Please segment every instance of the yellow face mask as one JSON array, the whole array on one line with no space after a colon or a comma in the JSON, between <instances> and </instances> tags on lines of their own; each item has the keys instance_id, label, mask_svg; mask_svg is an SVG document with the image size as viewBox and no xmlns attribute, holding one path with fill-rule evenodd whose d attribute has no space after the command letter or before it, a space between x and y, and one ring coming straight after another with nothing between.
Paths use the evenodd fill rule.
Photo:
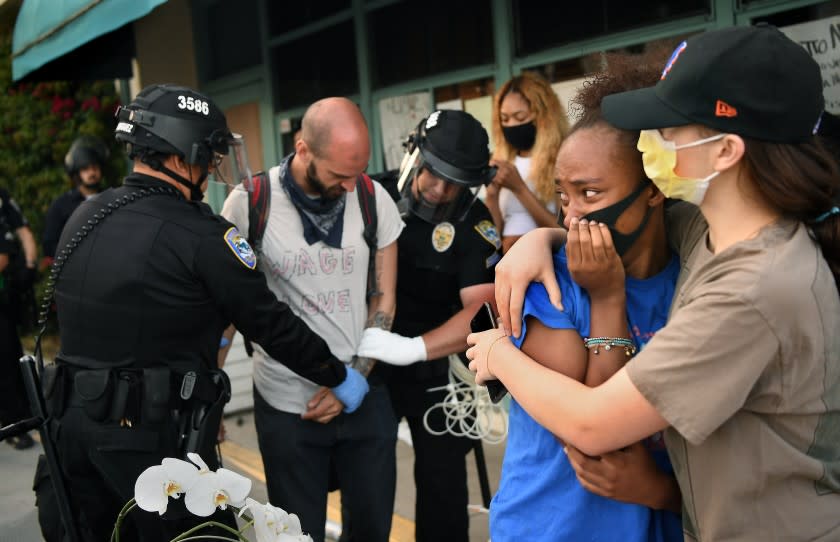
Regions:
<instances>
[{"instance_id":1,"label":"yellow face mask","mask_svg":"<svg viewBox=\"0 0 840 542\"><path fill-rule=\"evenodd\" d=\"M697 146L723 138L727 134L720 134L678 146L672 141L665 140L657 129L652 130L641 130L637 147L642 153L643 164L646 175L660 190L666 197L683 200L698 205L702 202L711 180L721 172L716 171L702 179L681 177L675 173L676 159L676 151L680 149Z\"/></svg>"}]
</instances>

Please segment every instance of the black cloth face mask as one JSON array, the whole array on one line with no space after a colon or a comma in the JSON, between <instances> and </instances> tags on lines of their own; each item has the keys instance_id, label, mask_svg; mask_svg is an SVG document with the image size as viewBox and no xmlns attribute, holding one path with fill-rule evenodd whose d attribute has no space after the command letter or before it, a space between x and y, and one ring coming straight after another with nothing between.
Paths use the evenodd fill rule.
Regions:
<instances>
[{"instance_id":1,"label":"black cloth face mask","mask_svg":"<svg viewBox=\"0 0 840 542\"><path fill-rule=\"evenodd\" d=\"M533 121L514 126L502 126L502 132L505 140L513 147L521 151L526 151L532 148L535 142L536 136L536 126Z\"/></svg>"},{"instance_id":2,"label":"black cloth face mask","mask_svg":"<svg viewBox=\"0 0 840 542\"><path fill-rule=\"evenodd\" d=\"M620 257L624 255L634 244L646 226L653 209L649 206L647 212L639 225L633 232L626 234L619 232L615 229L615 224L618 219L626 210L629 206L633 204L643 191L649 185L649 181L643 180L633 192L621 200L605 208L590 213L580 218L588 220L599 222L607 225L610 231L615 249Z\"/></svg>"}]
</instances>

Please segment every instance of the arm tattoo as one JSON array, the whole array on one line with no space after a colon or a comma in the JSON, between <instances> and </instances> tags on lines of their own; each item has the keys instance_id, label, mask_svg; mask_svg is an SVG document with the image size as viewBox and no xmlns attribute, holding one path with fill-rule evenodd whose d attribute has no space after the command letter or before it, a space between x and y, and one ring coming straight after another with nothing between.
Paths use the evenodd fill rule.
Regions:
<instances>
[{"instance_id":1,"label":"arm tattoo","mask_svg":"<svg viewBox=\"0 0 840 542\"><path fill-rule=\"evenodd\" d=\"M358 371L362 376L367 377L370 373L375 365L377 360L370 358L355 356L353 356L351 363L351 367Z\"/></svg>"},{"instance_id":2,"label":"arm tattoo","mask_svg":"<svg viewBox=\"0 0 840 542\"><path fill-rule=\"evenodd\" d=\"M393 322L393 317L382 311L376 311L368 320L365 327L376 327L387 330L391 329ZM378 360L374 359L354 356L351 362L351 366L358 371L364 376L367 377Z\"/></svg>"},{"instance_id":3,"label":"arm tattoo","mask_svg":"<svg viewBox=\"0 0 840 542\"><path fill-rule=\"evenodd\" d=\"M393 317L382 311L376 311L373 315L369 317L366 323L366 328L371 327L377 327L386 330L390 330L393 324Z\"/></svg>"}]
</instances>

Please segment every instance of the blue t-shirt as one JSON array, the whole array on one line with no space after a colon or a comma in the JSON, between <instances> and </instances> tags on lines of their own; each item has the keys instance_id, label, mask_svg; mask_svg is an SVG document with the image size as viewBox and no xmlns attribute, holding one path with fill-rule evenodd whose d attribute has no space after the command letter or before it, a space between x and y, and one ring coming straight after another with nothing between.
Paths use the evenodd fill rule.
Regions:
<instances>
[{"instance_id":1,"label":"blue t-shirt","mask_svg":"<svg viewBox=\"0 0 840 542\"><path fill-rule=\"evenodd\" d=\"M569 461L556 437L530 417L515 400L511 400L509 431L502 468L500 486L492 501L490 509L490 531L493 542L520 541L569 541L662 542L683 540L680 516L671 512L653 510L644 506L620 502L593 494L581 486ZM527 290L523 313L523 332L516 344L520 346L526 335L525 317L532 315L548 327L558 329L576 329L582 337L588 337L590 326L590 302L587 292L573 282L568 270L565 250L561 249L554 256L555 273L561 289L564 311L558 311L550 302L543 284L532 283ZM675 255L663 271L653 277L643 280L627 277L626 282L628 320L637 349L641 349L666 322L679 270L679 260ZM667 472L672 472L661 433L646 439L646 444L660 468Z\"/></svg>"}]
</instances>

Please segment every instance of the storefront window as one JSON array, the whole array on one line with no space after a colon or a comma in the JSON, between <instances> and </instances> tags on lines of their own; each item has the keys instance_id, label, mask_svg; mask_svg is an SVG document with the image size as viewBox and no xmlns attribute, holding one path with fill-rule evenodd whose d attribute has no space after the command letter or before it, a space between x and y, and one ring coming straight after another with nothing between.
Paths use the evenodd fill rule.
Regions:
<instances>
[{"instance_id":1,"label":"storefront window","mask_svg":"<svg viewBox=\"0 0 840 542\"><path fill-rule=\"evenodd\" d=\"M640 0L632 3L621 0L593 0L581 2L568 2L538 3L525 0L513 0L515 52L516 56L523 56L554 47L610 34L697 15L711 15L710 0L685 0L678 2L663 0Z\"/></svg>"},{"instance_id":2,"label":"storefront window","mask_svg":"<svg viewBox=\"0 0 840 542\"><path fill-rule=\"evenodd\" d=\"M209 5L206 10L207 27L213 29L213 37L205 40L208 53L206 70L202 78L213 80L261 64L262 58L259 32L254 30L254 21L257 17L257 0L223 0ZM230 44L237 44L233 48Z\"/></svg>"},{"instance_id":3,"label":"storefront window","mask_svg":"<svg viewBox=\"0 0 840 542\"><path fill-rule=\"evenodd\" d=\"M353 26L352 19L323 30L277 46L271 49L271 71L274 82L275 110L282 110L305 106L323 97L352 95L358 92L358 70Z\"/></svg>"},{"instance_id":4,"label":"storefront window","mask_svg":"<svg viewBox=\"0 0 840 542\"><path fill-rule=\"evenodd\" d=\"M397 83L493 62L493 43L490 0L432 0L425 2L400 2L368 13L368 25L373 84L376 89Z\"/></svg>"},{"instance_id":5,"label":"storefront window","mask_svg":"<svg viewBox=\"0 0 840 542\"><path fill-rule=\"evenodd\" d=\"M314 1L297 2L293 4L287 2L271 1L265 1L268 19L269 38L291 31L308 24L313 23L342 11L351 8L351 0L318 0Z\"/></svg>"}]
</instances>

